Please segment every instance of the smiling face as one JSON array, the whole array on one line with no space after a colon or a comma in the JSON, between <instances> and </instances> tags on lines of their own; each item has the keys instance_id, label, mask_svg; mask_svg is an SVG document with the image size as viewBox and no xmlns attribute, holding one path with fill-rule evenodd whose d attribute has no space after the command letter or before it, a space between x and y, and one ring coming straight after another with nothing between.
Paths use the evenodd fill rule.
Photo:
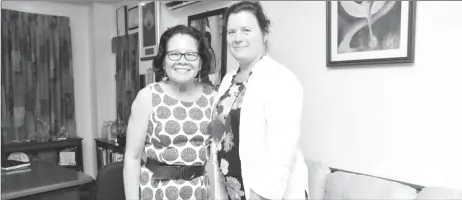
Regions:
<instances>
[{"instance_id":1,"label":"smiling face","mask_svg":"<svg viewBox=\"0 0 462 200\"><path fill-rule=\"evenodd\" d=\"M198 52L198 41L191 36L186 34L176 34L169 39L167 43L167 53L164 59L164 69L166 74L169 78L169 80L179 83L183 83L192 82L200 70L201 63L201 59Z\"/></svg>"},{"instance_id":2,"label":"smiling face","mask_svg":"<svg viewBox=\"0 0 462 200\"><path fill-rule=\"evenodd\" d=\"M264 34L261 29L255 16L251 12L245 11L240 12L231 14L229 17L227 27L227 41L229 49L233 57L240 63L250 63L258 57L264 54L265 50L265 42L267 39L267 34Z\"/></svg>"}]
</instances>

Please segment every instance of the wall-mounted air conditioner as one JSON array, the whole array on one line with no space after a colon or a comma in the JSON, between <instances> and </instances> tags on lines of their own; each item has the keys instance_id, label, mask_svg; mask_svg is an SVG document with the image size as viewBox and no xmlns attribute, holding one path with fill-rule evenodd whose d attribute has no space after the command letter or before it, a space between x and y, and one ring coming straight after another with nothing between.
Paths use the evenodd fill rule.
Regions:
<instances>
[{"instance_id":1,"label":"wall-mounted air conditioner","mask_svg":"<svg viewBox=\"0 0 462 200\"><path fill-rule=\"evenodd\" d=\"M180 8L193 4L200 2L202 1L168 1L170 2L165 2L164 5L166 8L170 10L174 10Z\"/></svg>"}]
</instances>

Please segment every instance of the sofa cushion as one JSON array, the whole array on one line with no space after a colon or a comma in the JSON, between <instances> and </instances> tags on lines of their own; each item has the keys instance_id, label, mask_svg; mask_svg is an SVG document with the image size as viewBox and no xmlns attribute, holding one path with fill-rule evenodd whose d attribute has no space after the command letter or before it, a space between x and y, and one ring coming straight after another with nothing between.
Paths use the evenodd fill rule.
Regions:
<instances>
[{"instance_id":1,"label":"sofa cushion","mask_svg":"<svg viewBox=\"0 0 462 200\"><path fill-rule=\"evenodd\" d=\"M418 195L417 199L420 200L447 200L452 199L450 200L457 199L462 199L462 192L452 189L440 187L425 187Z\"/></svg>"},{"instance_id":2,"label":"sofa cushion","mask_svg":"<svg viewBox=\"0 0 462 200\"><path fill-rule=\"evenodd\" d=\"M399 183L364 175L359 175L351 173L343 172L335 172L328 175L326 189L325 199L343 199L347 200L360 199L417 199L417 191L413 188Z\"/></svg>"},{"instance_id":3,"label":"sofa cushion","mask_svg":"<svg viewBox=\"0 0 462 200\"><path fill-rule=\"evenodd\" d=\"M326 186L327 177L331 172L330 168L326 165L323 164L319 162L307 159L306 161L308 169L309 174L308 178L309 186L309 191L310 199L313 200L317 200L324 199L324 197Z\"/></svg>"}]
</instances>

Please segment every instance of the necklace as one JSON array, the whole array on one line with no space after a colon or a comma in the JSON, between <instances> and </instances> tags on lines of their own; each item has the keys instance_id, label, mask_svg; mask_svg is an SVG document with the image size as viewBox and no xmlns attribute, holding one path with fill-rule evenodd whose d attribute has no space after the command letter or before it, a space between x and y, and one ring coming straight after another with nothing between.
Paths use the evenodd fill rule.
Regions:
<instances>
[{"instance_id":1,"label":"necklace","mask_svg":"<svg viewBox=\"0 0 462 200\"><path fill-rule=\"evenodd\" d=\"M241 93L245 90L248 82L253 73L252 74L252 69L244 82L236 82L236 80L235 80L237 75L241 70L241 68L239 67L237 72L233 76L231 80L231 83L227 90L228 91L228 95L221 95L214 107L213 109L216 110L219 106L223 101L226 97L228 97L232 95L234 96L233 102L231 105L230 109L234 107L234 103L235 104L237 99L240 98ZM233 86L236 86L239 85L239 87L236 92L231 93L231 88L232 90ZM263 55L262 55L259 60L260 60L267 54ZM216 112L212 113L212 117L216 114L214 113Z\"/></svg>"}]
</instances>

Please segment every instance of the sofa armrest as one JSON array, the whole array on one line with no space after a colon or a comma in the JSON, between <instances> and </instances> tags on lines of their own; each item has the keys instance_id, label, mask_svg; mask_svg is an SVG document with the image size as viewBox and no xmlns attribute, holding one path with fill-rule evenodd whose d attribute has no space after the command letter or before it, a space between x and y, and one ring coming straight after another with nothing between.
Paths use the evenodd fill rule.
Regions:
<instances>
[{"instance_id":1,"label":"sofa armrest","mask_svg":"<svg viewBox=\"0 0 462 200\"><path fill-rule=\"evenodd\" d=\"M418 195L417 200L447 200L462 199L462 192L453 189L440 187L425 187Z\"/></svg>"}]
</instances>

